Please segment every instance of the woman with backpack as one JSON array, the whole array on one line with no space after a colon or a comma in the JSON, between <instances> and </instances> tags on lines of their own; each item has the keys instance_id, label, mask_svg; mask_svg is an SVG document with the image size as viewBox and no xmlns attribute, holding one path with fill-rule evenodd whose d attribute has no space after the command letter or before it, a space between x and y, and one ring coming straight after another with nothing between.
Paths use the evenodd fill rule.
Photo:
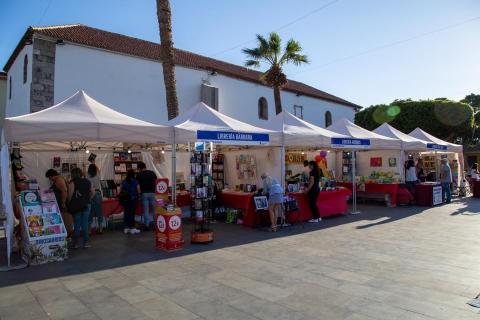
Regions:
<instances>
[{"instance_id":1,"label":"woman with backpack","mask_svg":"<svg viewBox=\"0 0 480 320\"><path fill-rule=\"evenodd\" d=\"M82 231L83 241L83 248L90 248L91 246L89 239L89 220L92 194L90 181L84 177L83 173L80 168L73 168L71 171L71 179L69 184L68 205L68 211L73 217L74 224L73 245L74 250L79 248L79 241L80 231Z\"/></svg>"},{"instance_id":2,"label":"woman with backpack","mask_svg":"<svg viewBox=\"0 0 480 320\"><path fill-rule=\"evenodd\" d=\"M93 195L91 202L91 211L89 219L89 225L92 225L94 216L96 218L97 232L102 235L103 231L103 222L102 199L102 190L101 186L100 173L98 167L93 163L91 163L88 168L87 173L87 179L91 182Z\"/></svg>"},{"instance_id":3,"label":"woman with backpack","mask_svg":"<svg viewBox=\"0 0 480 320\"><path fill-rule=\"evenodd\" d=\"M141 232L134 227L135 221L135 214L136 206L138 199L138 183L135 177L135 173L133 169L127 171L126 179L122 182L119 197L120 202L124 209L124 234L137 234Z\"/></svg>"}]
</instances>

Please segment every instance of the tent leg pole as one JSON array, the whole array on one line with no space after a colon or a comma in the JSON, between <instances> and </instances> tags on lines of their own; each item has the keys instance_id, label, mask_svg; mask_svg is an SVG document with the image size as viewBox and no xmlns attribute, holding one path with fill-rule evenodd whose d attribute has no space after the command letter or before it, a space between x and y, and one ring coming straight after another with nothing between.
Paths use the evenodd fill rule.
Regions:
<instances>
[{"instance_id":1,"label":"tent leg pole","mask_svg":"<svg viewBox=\"0 0 480 320\"><path fill-rule=\"evenodd\" d=\"M356 175L356 155L355 151L352 151L352 197L353 195L352 204L353 206L351 214L360 214L360 211L357 211L357 194Z\"/></svg>"},{"instance_id":2,"label":"tent leg pole","mask_svg":"<svg viewBox=\"0 0 480 320\"><path fill-rule=\"evenodd\" d=\"M175 206L176 204L176 146L178 146L174 143L172 146L172 152L171 156L172 166L171 165L172 173L172 202Z\"/></svg>"},{"instance_id":3,"label":"tent leg pole","mask_svg":"<svg viewBox=\"0 0 480 320\"><path fill-rule=\"evenodd\" d=\"M285 146L282 146L280 151L281 163L281 174L280 178L281 180L281 184L284 191L286 186L285 184L285 180L286 176L285 172L286 168L285 163Z\"/></svg>"}]
</instances>

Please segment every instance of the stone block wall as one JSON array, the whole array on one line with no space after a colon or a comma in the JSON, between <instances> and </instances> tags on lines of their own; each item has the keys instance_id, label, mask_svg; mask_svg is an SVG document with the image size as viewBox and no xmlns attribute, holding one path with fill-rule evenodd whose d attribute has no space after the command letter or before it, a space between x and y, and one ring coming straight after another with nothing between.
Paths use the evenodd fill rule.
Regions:
<instances>
[{"instance_id":1,"label":"stone block wall","mask_svg":"<svg viewBox=\"0 0 480 320\"><path fill-rule=\"evenodd\" d=\"M56 42L35 38L33 42L32 80L31 87L30 111L33 112L39 111L53 105L54 99L54 80Z\"/></svg>"}]
</instances>

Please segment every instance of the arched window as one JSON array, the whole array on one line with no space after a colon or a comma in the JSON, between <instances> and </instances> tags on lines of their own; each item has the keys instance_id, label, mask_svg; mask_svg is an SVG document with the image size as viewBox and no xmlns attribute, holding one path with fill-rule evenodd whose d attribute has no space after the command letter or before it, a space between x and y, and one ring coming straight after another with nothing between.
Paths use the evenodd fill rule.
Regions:
<instances>
[{"instance_id":1,"label":"arched window","mask_svg":"<svg viewBox=\"0 0 480 320\"><path fill-rule=\"evenodd\" d=\"M261 97L258 101L258 113L259 119L266 120L268 120L268 103L266 99L267 98Z\"/></svg>"},{"instance_id":2,"label":"arched window","mask_svg":"<svg viewBox=\"0 0 480 320\"><path fill-rule=\"evenodd\" d=\"M26 54L24 58L23 73L23 83L26 83L27 81L28 62L28 57Z\"/></svg>"},{"instance_id":3,"label":"arched window","mask_svg":"<svg viewBox=\"0 0 480 320\"><path fill-rule=\"evenodd\" d=\"M325 127L327 127L331 125L332 123L332 116L330 111L327 111L325 114Z\"/></svg>"}]
</instances>

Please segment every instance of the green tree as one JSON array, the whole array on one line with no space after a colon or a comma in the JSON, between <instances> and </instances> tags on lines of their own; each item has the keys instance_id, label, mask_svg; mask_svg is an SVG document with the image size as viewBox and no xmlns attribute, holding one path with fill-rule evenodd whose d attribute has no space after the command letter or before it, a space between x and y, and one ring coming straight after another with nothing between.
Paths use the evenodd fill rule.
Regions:
<instances>
[{"instance_id":1,"label":"green tree","mask_svg":"<svg viewBox=\"0 0 480 320\"><path fill-rule=\"evenodd\" d=\"M287 83L287 78L282 69L285 64L292 63L297 66L305 63L309 63L307 56L302 53L302 48L298 42L292 39L288 40L282 51L281 38L277 33L272 32L267 39L261 35L257 35L257 42L258 46L254 48L246 48L242 50L246 55L248 59L245 64L246 66L259 68L262 62L269 65L269 69L261 76L260 80L269 86L273 88L274 92L275 108L278 115L282 110L280 91Z\"/></svg>"},{"instance_id":2,"label":"green tree","mask_svg":"<svg viewBox=\"0 0 480 320\"><path fill-rule=\"evenodd\" d=\"M355 123L369 130L373 130L383 123L387 122L394 127L403 132L408 133L418 127L431 134L447 141L467 144L473 140L474 124L473 120L474 114L473 109L467 104L446 99L425 100L415 101L409 100L396 100L390 104L375 105L358 112L355 116Z\"/></svg>"},{"instance_id":3,"label":"green tree","mask_svg":"<svg viewBox=\"0 0 480 320\"><path fill-rule=\"evenodd\" d=\"M468 95L463 99L462 98L461 102L469 104L472 108L477 109L475 110L480 109L480 94L474 94L472 93Z\"/></svg>"}]
</instances>

